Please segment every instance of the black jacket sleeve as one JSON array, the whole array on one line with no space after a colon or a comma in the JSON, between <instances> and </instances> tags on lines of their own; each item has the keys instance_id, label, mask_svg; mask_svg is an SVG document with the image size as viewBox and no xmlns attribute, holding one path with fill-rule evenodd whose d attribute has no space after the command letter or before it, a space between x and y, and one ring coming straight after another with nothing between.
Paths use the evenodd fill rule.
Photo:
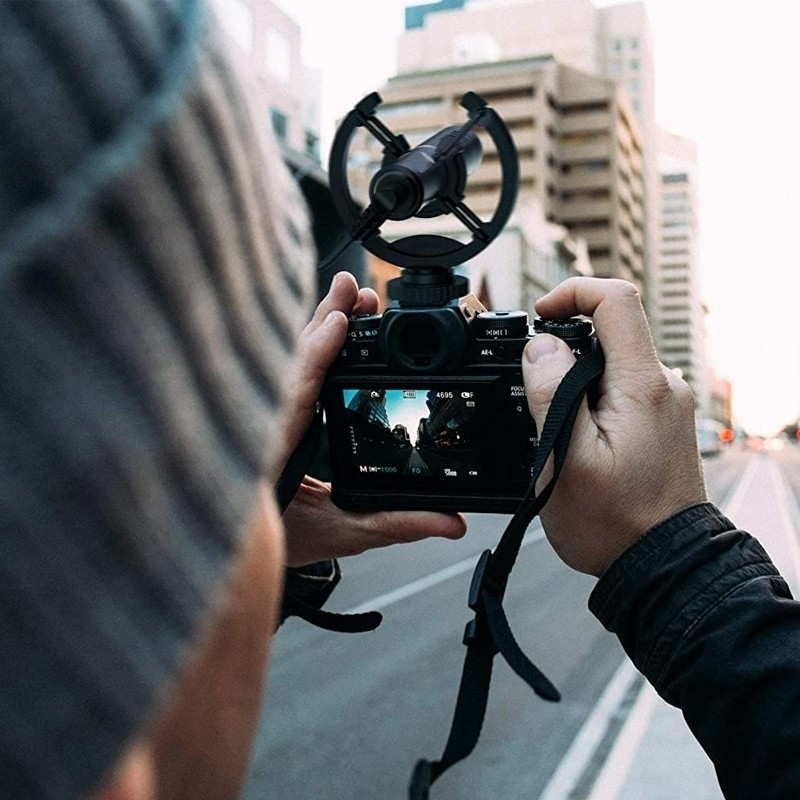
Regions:
<instances>
[{"instance_id":1,"label":"black jacket sleeve","mask_svg":"<svg viewBox=\"0 0 800 800\"><path fill-rule=\"evenodd\" d=\"M761 545L751 535L739 530L713 506L707 503L688 508L656 526L619 558L603 576L590 597L590 608L608 630L616 633L629 657L666 701L681 709L690 729L714 763L722 790L728 800L783 800L800 797L800 607Z\"/></svg>"}]
</instances>

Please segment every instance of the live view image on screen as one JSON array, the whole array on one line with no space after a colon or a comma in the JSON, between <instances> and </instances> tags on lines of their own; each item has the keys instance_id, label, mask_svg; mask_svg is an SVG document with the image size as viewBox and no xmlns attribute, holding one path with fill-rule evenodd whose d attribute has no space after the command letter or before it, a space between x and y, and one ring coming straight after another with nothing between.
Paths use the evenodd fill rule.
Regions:
<instances>
[{"instance_id":1,"label":"live view image on screen","mask_svg":"<svg viewBox=\"0 0 800 800\"><path fill-rule=\"evenodd\" d=\"M401 389L370 388L343 390L346 419L349 431L354 468L360 473L461 479L466 480L478 478L481 468L476 426L476 396L473 390L455 389Z\"/></svg>"}]
</instances>

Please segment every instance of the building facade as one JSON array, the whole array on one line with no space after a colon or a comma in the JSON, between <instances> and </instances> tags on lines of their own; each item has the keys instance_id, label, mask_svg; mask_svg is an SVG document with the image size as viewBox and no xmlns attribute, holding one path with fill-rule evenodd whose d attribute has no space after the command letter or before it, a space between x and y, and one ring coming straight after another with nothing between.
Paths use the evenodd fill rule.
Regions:
<instances>
[{"instance_id":1,"label":"building facade","mask_svg":"<svg viewBox=\"0 0 800 800\"><path fill-rule=\"evenodd\" d=\"M658 352L665 365L678 371L693 389L697 407L703 414L710 415L710 393L705 336L705 309L702 302L699 269L699 235L697 219L697 148L695 142L661 130L659 152L661 232L658 278L655 295L655 318L651 320Z\"/></svg>"},{"instance_id":2,"label":"building facade","mask_svg":"<svg viewBox=\"0 0 800 800\"><path fill-rule=\"evenodd\" d=\"M570 83L589 82L589 76L608 79L626 91L630 99L629 109L636 119L638 133L636 137L642 198L641 243L643 270L633 278L644 294L649 311L658 267L656 255L658 231L657 127L655 122L654 61L653 39L643 2L635 2L595 8L590 0L467 0L461 3L430 3L407 10L407 29L398 41L398 74L496 61L520 59L548 54L558 63L573 68L577 74ZM594 232L590 236L590 255L597 274L617 274L627 277L639 267L623 265L618 273L613 256L601 255L606 245L597 242L599 236ZM603 92L596 84L588 93ZM564 212L568 217L572 211L565 207ZM565 203L576 202L573 195Z\"/></svg>"},{"instance_id":3,"label":"building facade","mask_svg":"<svg viewBox=\"0 0 800 800\"><path fill-rule=\"evenodd\" d=\"M252 99L255 112L271 126L282 148L307 157L319 164L319 100L321 83L319 73L306 66L301 60L301 29L295 21L269 0L211 0L211 5L232 44L230 52L242 75L246 76L255 95Z\"/></svg>"},{"instance_id":4,"label":"building facade","mask_svg":"<svg viewBox=\"0 0 800 800\"><path fill-rule=\"evenodd\" d=\"M319 72L308 68L301 59L301 27L270 0L211 0L211 7L227 39L229 55L244 83L255 125L273 129L284 161L298 183L310 210L314 240L320 260L336 250L346 232L333 204L327 175L320 165L319 140L319 117L321 82ZM317 273L319 297L325 296L334 273L343 270L351 271L363 285L367 278L365 257L361 248L353 247L334 259L325 270Z\"/></svg>"},{"instance_id":5,"label":"building facade","mask_svg":"<svg viewBox=\"0 0 800 800\"><path fill-rule=\"evenodd\" d=\"M377 114L396 133L403 133L414 146L445 126L464 123L466 116L459 103L466 89L479 93L497 112L509 128L516 144L520 173L520 189L516 212L502 235L470 265L473 286L486 286L491 306L530 309L534 300L566 276L589 273L626 279L644 288L643 175L641 139L627 96L613 82L575 69L545 57L473 64L398 74L380 91L384 102ZM467 204L484 219L496 207L503 171L491 138L483 135L484 159L467 184ZM365 133L354 142L353 188L365 197L370 176L379 168L383 156L380 144ZM450 216L413 221L414 233L447 233L459 230ZM389 237L407 235L413 226L408 223L388 229Z\"/></svg>"}]
</instances>

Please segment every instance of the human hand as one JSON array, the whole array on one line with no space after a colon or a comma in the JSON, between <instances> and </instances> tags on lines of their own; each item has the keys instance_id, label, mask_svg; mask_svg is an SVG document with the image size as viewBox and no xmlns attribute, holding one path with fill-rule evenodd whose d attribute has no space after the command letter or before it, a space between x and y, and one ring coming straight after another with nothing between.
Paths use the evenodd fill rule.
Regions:
<instances>
[{"instance_id":1,"label":"human hand","mask_svg":"<svg viewBox=\"0 0 800 800\"><path fill-rule=\"evenodd\" d=\"M396 543L416 541L433 536L455 539L466 533L466 522L460 515L425 512L394 512L360 513L345 512L332 503L329 485L307 476L283 516L288 566L300 566L318 561L360 553L368 549ZM298 340L294 372L290 379L288 396L291 404L288 414L284 464L299 443L312 421L319 396L328 371L345 342L348 326L348 315L376 313L379 299L373 290L359 287L351 274L343 272L334 276L330 289Z\"/></svg>"},{"instance_id":2,"label":"human hand","mask_svg":"<svg viewBox=\"0 0 800 800\"><path fill-rule=\"evenodd\" d=\"M544 317L567 317L579 314L592 316L597 336L603 347L606 364L596 407L590 410L585 399L576 419L567 456L552 495L541 514L544 529L555 551L570 567L599 577L618 556L654 525L682 509L707 499L696 438L692 392L684 380L659 363L637 289L626 281L595 278L571 278L537 301L536 312ZM540 431L557 386L576 359L568 346L556 337L540 333L527 344L523 357L523 372L530 409ZM543 486L552 472L539 479Z\"/></svg>"},{"instance_id":3,"label":"human hand","mask_svg":"<svg viewBox=\"0 0 800 800\"><path fill-rule=\"evenodd\" d=\"M342 271L334 276L328 293L320 302L311 320L301 333L296 346L294 368L288 383L287 399L290 405L287 416L284 455L280 463L281 470L298 445L313 419L317 403L328 371L345 343L348 327L348 315L377 313L378 306L378 296L371 288L359 288L354 275Z\"/></svg>"},{"instance_id":4,"label":"human hand","mask_svg":"<svg viewBox=\"0 0 800 800\"><path fill-rule=\"evenodd\" d=\"M286 537L287 566L300 566L318 561L359 554L369 549L401 543L415 542L431 536L458 540L466 531L466 522L461 514L414 511L351 512L340 509L332 503L330 485L306 475L293 501L283 514Z\"/></svg>"}]
</instances>

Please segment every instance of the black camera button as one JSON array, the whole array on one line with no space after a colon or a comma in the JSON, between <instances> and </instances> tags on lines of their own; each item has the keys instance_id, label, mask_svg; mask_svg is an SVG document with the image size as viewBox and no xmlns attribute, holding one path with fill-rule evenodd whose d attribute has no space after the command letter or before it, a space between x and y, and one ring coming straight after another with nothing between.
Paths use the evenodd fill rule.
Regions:
<instances>
[{"instance_id":1,"label":"black camera button","mask_svg":"<svg viewBox=\"0 0 800 800\"><path fill-rule=\"evenodd\" d=\"M520 377L520 382L509 384L504 391L508 400L510 411L516 416L529 416L527 400L524 386Z\"/></svg>"},{"instance_id":2,"label":"black camera button","mask_svg":"<svg viewBox=\"0 0 800 800\"><path fill-rule=\"evenodd\" d=\"M533 464L522 463L515 467L513 476L515 480L527 484L529 484L533 476Z\"/></svg>"},{"instance_id":3,"label":"black camera button","mask_svg":"<svg viewBox=\"0 0 800 800\"><path fill-rule=\"evenodd\" d=\"M348 359L352 362L361 362L365 361L372 362L376 360L376 346L374 342L366 341L350 342L347 346Z\"/></svg>"},{"instance_id":4,"label":"black camera button","mask_svg":"<svg viewBox=\"0 0 800 800\"><path fill-rule=\"evenodd\" d=\"M525 424L533 420L529 410L527 399L524 397L510 397L509 410L510 414L517 424Z\"/></svg>"},{"instance_id":5,"label":"black camera button","mask_svg":"<svg viewBox=\"0 0 800 800\"><path fill-rule=\"evenodd\" d=\"M532 421L522 426L520 432L520 441L522 442L523 450L527 453L535 452L539 444L539 439L537 427L534 421Z\"/></svg>"}]
</instances>

